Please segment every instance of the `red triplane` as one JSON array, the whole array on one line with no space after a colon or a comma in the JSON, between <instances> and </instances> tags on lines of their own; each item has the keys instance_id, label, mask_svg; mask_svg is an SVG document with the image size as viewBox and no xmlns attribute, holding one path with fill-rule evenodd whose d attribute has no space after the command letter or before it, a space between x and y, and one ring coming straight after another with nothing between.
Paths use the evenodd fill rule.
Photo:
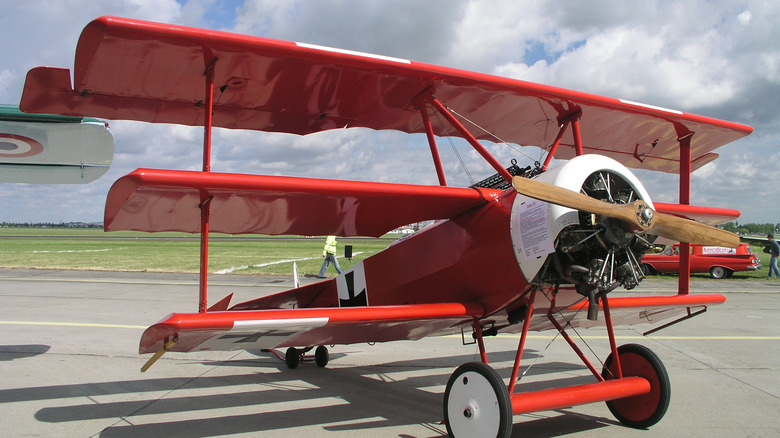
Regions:
<instances>
[{"instance_id":1,"label":"red triplane","mask_svg":"<svg viewBox=\"0 0 780 438\"><path fill-rule=\"evenodd\" d=\"M358 52L114 17L101 17L85 27L77 46L73 87L68 69L41 67L29 71L21 104L23 111L204 126L203 171L139 169L119 179L109 193L105 213L105 230L184 231L202 235L199 312L174 314L147 329L140 342L140 353L155 353L147 367L164 352L285 348L288 366L296 368L304 350L315 348L317 365L326 366L329 354L323 345L418 339L428 336L472 331L483 360L458 367L446 384L443 414L449 434L456 436L510 436L513 415L603 401L623 424L643 429L660 421L670 402L669 378L659 358L642 345L616 345L613 325L683 320L725 300L721 294L689 295L689 275L681 274L678 295L608 297L617 286L632 290L643 280L640 258L658 235L677 241L736 247L738 237L708 225L737 218L738 210L689 206L690 172L716 158L715 148L750 134L751 127L667 109L516 80ZM355 127L426 134L440 186L345 181L211 172L211 127L304 134ZM402 225L430 220L437 222L332 279L230 306L230 296L210 306L207 300L208 241L210 232L237 234L379 236ZM593 374L594 383L528 392L514 391L528 332L558 330ZM448 187L435 139L450 136L464 137L497 174L469 188ZM482 336L498 333L520 333L516 359L508 386L488 364ZM680 205L654 203L629 167L680 174ZM479 141L498 141L543 147L547 157L535 166L505 168ZM569 328L603 326L608 334L611 354L596 368L567 333ZM553 157L569 160L548 170Z\"/></svg>"}]
</instances>

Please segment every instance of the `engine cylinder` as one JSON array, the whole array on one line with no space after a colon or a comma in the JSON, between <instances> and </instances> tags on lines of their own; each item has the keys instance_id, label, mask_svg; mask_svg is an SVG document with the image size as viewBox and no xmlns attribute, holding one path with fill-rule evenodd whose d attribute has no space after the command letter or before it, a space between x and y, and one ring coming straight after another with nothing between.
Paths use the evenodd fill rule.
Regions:
<instances>
[{"instance_id":1,"label":"engine cylinder","mask_svg":"<svg viewBox=\"0 0 780 438\"><path fill-rule=\"evenodd\" d=\"M630 290L643 278L638 262L643 252L649 248L656 236L640 234L621 221L544 202L518 194L513 204L511 218L511 234L516 257L527 280L534 283L574 283L583 295L595 289L609 291L621 284ZM539 180L608 202L626 204L641 199L653 208L649 195L639 180L625 166L610 158L598 155L584 155L572 159L538 176Z\"/></svg>"}]
</instances>

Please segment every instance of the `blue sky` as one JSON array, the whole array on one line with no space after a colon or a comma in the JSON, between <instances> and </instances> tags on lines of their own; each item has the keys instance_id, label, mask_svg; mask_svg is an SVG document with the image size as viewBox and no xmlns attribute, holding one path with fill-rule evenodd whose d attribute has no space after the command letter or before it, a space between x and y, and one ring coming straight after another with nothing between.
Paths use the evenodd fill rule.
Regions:
<instances>
[{"instance_id":1,"label":"blue sky","mask_svg":"<svg viewBox=\"0 0 780 438\"><path fill-rule=\"evenodd\" d=\"M780 222L778 195L780 184L780 116L775 109L780 91L780 3L759 1L525 1L507 0L366 2L341 0L322 2L266 0L227 1L119 0L70 1L32 0L4 4L0 24L0 103L18 104L26 72L39 64L71 68L80 30L96 16L114 15L284 39L368 52L527 80L666 107L747 124L756 128L753 135L718 150L722 157L692 174L692 197L695 204L741 209L741 222ZM424 138L395 133L351 129L303 137L228 130L215 130L213 170L220 171L433 184L437 182ZM88 185L54 185L0 184L0 221L19 222L101 221L106 192L116 179L138 167L199 169L201 129L123 121L109 121L117 142L113 166L105 176ZM677 202L677 176L637 172L655 201ZM443 151L449 183L464 185L470 183L451 151ZM523 166L538 155L536 148L526 148L531 159L506 148L492 150L504 163L515 157ZM467 162L472 162L469 148L455 142ZM486 169L477 165L470 173L481 179Z\"/></svg>"}]
</instances>

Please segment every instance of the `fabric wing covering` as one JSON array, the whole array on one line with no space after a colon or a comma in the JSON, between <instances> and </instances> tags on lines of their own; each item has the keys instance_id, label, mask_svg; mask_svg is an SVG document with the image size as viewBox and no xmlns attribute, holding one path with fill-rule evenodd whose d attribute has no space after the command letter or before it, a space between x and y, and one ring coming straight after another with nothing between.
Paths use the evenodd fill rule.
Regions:
<instances>
[{"instance_id":1,"label":"fabric wing covering","mask_svg":"<svg viewBox=\"0 0 780 438\"><path fill-rule=\"evenodd\" d=\"M388 57L298 43L113 17L101 17L88 24L80 38L76 55L73 88L68 69L41 67L29 71L21 104L23 111L203 126L204 71L214 67L213 126L301 134L352 127L397 130L410 133L425 132L416 97L432 95L449 108L485 130L466 123L477 139L547 147L552 144L562 121L578 116L585 152L611 156L627 166L669 172L679 172L679 138L692 134L691 157L694 169L718 157L712 150L751 133L751 127L668 109L517 80ZM434 131L439 136L459 135L450 125L434 123ZM558 158L570 158L575 152L566 146L555 153ZM574 141L569 128L561 144L572 145Z\"/></svg>"}]
</instances>

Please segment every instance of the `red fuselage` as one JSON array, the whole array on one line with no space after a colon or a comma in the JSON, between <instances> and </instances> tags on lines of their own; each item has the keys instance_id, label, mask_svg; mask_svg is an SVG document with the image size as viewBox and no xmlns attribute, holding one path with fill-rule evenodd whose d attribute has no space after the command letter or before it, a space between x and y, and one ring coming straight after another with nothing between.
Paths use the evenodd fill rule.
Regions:
<instances>
[{"instance_id":1,"label":"red fuselage","mask_svg":"<svg viewBox=\"0 0 780 438\"><path fill-rule=\"evenodd\" d=\"M503 308L527 291L528 284L519 267L514 253L510 231L510 212L516 193L513 189L505 192L496 200L449 220L438 222L407 239L397 242L382 252L364 261L369 305L421 304L443 302L479 302L485 306L485 314L491 314Z\"/></svg>"}]
</instances>

